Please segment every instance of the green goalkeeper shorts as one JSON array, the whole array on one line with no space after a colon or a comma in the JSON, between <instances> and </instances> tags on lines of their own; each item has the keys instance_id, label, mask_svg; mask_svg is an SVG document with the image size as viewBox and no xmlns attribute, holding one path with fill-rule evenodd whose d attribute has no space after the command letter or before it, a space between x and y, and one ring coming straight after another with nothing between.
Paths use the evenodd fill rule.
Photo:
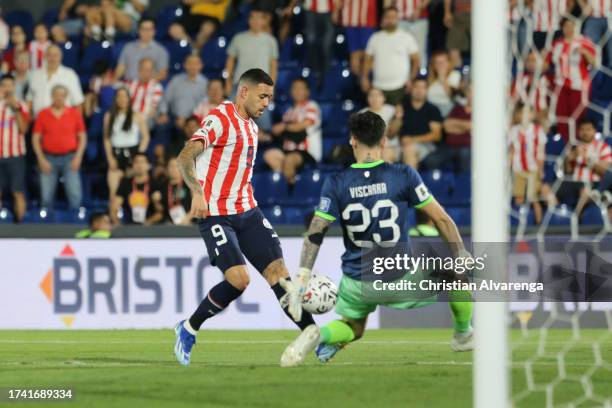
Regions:
<instances>
[{"instance_id":1,"label":"green goalkeeper shorts","mask_svg":"<svg viewBox=\"0 0 612 408\"><path fill-rule=\"evenodd\" d=\"M422 292L418 295L412 292L405 291L392 294L382 293L378 296L372 296L372 282L364 282L350 278L343 274L338 291L338 298L335 310L342 317L353 319L361 319L365 317L376 310L377 306L381 305L392 308L406 310L426 306L436 302L438 296L434 293L424 293ZM414 277L405 277L406 280L414 280Z\"/></svg>"}]
</instances>

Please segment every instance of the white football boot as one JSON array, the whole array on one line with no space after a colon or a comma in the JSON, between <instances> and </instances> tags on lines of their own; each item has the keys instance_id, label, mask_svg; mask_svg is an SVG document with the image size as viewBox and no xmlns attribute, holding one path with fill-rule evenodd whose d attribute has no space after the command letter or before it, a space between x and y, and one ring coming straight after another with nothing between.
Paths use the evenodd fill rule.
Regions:
<instances>
[{"instance_id":1,"label":"white football boot","mask_svg":"<svg viewBox=\"0 0 612 408\"><path fill-rule=\"evenodd\" d=\"M473 350L474 346L473 345L473 329L470 329L470 331L462 333L460 332L455 332L451 340L450 345L452 350L456 352L460 352L469 351Z\"/></svg>"},{"instance_id":2,"label":"white football boot","mask_svg":"<svg viewBox=\"0 0 612 408\"><path fill-rule=\"evenodd\" d=\"M312 324L305 329L284 351L281 357L280 363L281 367L293 367L302 363L308 354L312 352L319 342L319 329L316 325Z\"/></svg>"}]
</instances>

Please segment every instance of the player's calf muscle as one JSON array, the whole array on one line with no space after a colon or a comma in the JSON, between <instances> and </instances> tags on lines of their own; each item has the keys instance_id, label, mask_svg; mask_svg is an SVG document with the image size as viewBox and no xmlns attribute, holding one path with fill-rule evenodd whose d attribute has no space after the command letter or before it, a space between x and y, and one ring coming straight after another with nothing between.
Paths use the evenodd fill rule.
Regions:
<instances>
[{"instance_id":1,"label":"player's calf muscle","mask_svg":"<svg viewBox=\"0 0 612 408\"><path fill-rule=\"evenodd\" d=\"M263 275L266 280L270 286L274 286L278 282L280 278L285 278L289 276L288 270L287 269L282 258L280 258L270 263L264 270Z\"/></svg>"}]
</instances>

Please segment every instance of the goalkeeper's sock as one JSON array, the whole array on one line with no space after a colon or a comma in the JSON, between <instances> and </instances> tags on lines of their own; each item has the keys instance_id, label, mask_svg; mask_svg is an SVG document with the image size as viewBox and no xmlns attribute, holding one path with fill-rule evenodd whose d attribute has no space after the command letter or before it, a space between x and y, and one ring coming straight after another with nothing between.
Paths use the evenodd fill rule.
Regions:
<instances>
[{"instance_id":1,"label":"goalkeeper's sock","mask_svg":"<svg viewBox=\"0 0 612 408\"><path fill-rule=\"evenodd\" d=\"M225 309L230 303L241 295L243 291L236 288L230 284L227 280L223 280L209 291L207 296L200 304L189 320L189 324L194 331L199 330L204 321Z\"/></svg>"},{"instance_id":2,"label":"goalkeeper's sock","mask_svg":"<svg viewBox=\"0 0 612 408\"><path fill-rule=\"evenodd\" d=\"M286 315L303 331L307 327L315 323L311 314L303 309L302 312L302 317L300 321L296 322L291 315L288 310L288 305L284 306L285 307L281 306ZM270 287L271 288L279 301L286 293L285 289L280 285L280 282L278 282ZM290 281L290 277L286 277L285 280Z\"/></svg>"},{"instance_id":3,"label":"goalkeeper's sock","mask_svg":"<svg viewBox=\"0 0 612 408\"><path fill-rule=\"evenodd\" d=\"M336 344L347 343L353 341L355 337L353 330L345 321L335 320L322 327L320 331L320 342L327 344Z\"/></svg>"},{"instance_id":4,"label":"goalkeeper's sock","mask_svg":"<svg viewBox=\"0 0 612 408\"><path fill-rule=\"evenodd\" d=\"M449 304L453 315L454 327L454 331L461 333L469 332L472 328L471 323L473 312L473 304L470 292L468 291L449 291Z\"/></svg>"}]
</instances>

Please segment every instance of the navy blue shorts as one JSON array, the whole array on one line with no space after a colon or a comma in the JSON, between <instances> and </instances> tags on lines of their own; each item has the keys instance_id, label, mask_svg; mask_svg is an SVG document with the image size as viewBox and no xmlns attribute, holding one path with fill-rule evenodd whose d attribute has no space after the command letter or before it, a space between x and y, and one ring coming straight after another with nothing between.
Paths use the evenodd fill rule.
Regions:
<instances>
[{"instance_id":1,"label":"navy blue shorts","mask_svg":"<svg viewBox=\"0 0 612 408\"><path fill-rule=\"evenodd\" d=\"M345 27L345 34L347 42L347 46L350 54L357 51L365 50L369 39L376 31L374 28L362 27Z\"/></svg>"},{"instance_id":2,"label":"navy blue shorts","mask_svg":"<svg viewBox=\"0 0 612 408\"><path fill-rule=\"evenodd\" d=\"M10 158L6 158L0 159L0 194L5 188L9 188L11 193L19 192L24 194L25 190L25 177L26 173L25 166L25 157L12 157Z\"/></svg>"},{"instance_id":3,"label":"navy blue shorts","mask_svg":"<svg viewBox=\"0 0 612 408\"><path fill-rule=\"evenodd\" d=\"M212 216L199 220L200 233L205 243L212 265L217 266L224 273L231 267L238 265L246 265L245 258L261 273L274 261L283 257L279 238L271 225L258 207L241 214L222 216Z\"/></svg>"}]
</instances>

